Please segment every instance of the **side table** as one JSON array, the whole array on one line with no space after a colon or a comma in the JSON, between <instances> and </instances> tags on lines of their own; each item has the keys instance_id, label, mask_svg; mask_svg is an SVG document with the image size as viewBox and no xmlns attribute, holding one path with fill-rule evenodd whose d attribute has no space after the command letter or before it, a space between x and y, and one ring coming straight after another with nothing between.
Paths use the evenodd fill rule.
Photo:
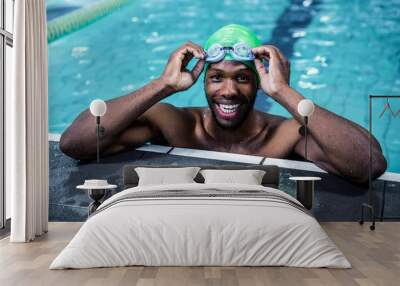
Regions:
<instances>
[{"instance_id":1,"label":"side table","mask_svg":"<svg viewBox=\"0 0 400 286\"><path fill-rule=\"evenodd\" d=\"M304 206L306 209L311 210L313 206L314 196L314 182L322 179L319 177L311 177L302 176L298 177L291 177L288 179L296 181L297 187L296 196L297 200L301 202Z\"/></svg>"},{"instance_id":2,"label":"side table","mask_svg":"<svg viewBox=\"0 0 400 286\"><path fill-rule=\"evenodd\" d=\"M106 184L102 185L96 184L98 185L92 184L86 182L92 180L87 180L86 179L85 184L77 186L76 188L79 189L83 189L88 191L88 195L93 201L89 206L88 213L89 217L93 212L95 212L97 208L101 205L101 200L105 195L107 190L117 188L117 185Z\"/></svg>"}]
</instances>

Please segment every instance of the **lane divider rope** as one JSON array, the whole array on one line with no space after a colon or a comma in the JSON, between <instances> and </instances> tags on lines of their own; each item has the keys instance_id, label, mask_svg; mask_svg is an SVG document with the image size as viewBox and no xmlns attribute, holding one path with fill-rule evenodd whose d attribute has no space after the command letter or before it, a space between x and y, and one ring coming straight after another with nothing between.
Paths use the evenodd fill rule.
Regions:
<instances>
[{"instance_id":1,"label":"lane divider rope","mask_svg":"<svg viewBox=\"0 0 400 286\"><path fill-rule=\"evenodd\" d=\"M64 36L84 27L89 25L102 18L108 15L125 4L129 3L129 0L105 0L101 2L74 11L63 16L58 17L53 20L48 22L47 27L47 36L48 44Z\"/></svg>"}]
</instances>

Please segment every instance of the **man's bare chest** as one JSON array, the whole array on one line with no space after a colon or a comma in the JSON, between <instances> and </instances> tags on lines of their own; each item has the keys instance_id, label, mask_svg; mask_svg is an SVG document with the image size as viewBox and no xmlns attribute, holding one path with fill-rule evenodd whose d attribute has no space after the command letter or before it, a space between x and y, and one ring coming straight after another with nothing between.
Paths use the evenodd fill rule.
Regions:
<instances>
[{"instance_id":1,"label":"man's bare chest","mask_svg":"<svg viewBox=\"0 0 400 286\"><path fill-rule=\"evenodd\" d=\"M241 140L231 141L225 138L218 140L209 136L206 134L197 134L190 143L185 147L191 148L216 151L249 155L277 158L287 158L292 152L298 140L292 134L286 134L280 130L265 130L254 136L248 138L244 138Z\"/></svg>"}]
</instances>

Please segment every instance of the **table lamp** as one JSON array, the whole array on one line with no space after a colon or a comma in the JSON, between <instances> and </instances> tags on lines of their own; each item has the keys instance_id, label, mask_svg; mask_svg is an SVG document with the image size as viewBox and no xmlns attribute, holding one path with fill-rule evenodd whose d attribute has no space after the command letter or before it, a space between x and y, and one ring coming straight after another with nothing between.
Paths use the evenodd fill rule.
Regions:
<instances>
[{"instance_id":1,"label":"table lamp","mask_svg":"<svg viewBox=\"0 0 400 286\"><path fill-rule=\"evenodd\" d=\"M104 133L104 129L100 124L100 117L105 115L107 108L105 101L104 101L100 99L96 99L91 102L90 107L90 111L92 115L96 117L96 128L97 148L97 163L101 162L100 161L100 134Z\"/></svg>"},{"instance_id":2,"label":"table lamp","mask_svg":"<svg viewBox=\"0 0 400 286\"><path fill-rule=\"evenodd\" d=\"M304 126L305 146L305 159L308 160L307 157L307 133L308 117L310 117L314 111L314 105L312 101L308 99L304 99L300 101L298 105L298 113L302 116L304 117Z\"/></svg>"}]
</instances>

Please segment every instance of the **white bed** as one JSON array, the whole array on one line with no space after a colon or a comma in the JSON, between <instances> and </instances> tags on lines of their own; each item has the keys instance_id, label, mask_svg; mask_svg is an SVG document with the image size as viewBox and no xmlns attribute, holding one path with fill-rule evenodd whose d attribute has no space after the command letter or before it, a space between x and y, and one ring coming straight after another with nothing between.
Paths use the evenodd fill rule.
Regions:
<instances>
[{"instance_id":1,"label":"white bed","mask_svg":"<svg viewBox=\"0 0 400 286\"><path fill-rule=\"evenodd\" d=\"M283 192L273 188L254 185L224 184L207 184L189 183L154 186L139 186L125 190L108 199L99 207L98 211L87 220L73 239L51 264L50 269L105 267L136 265L157 266L276 266L350 268L350 263L327 235L313 216L306 211L298 201Z\"/></svg>"}]
</instances>

